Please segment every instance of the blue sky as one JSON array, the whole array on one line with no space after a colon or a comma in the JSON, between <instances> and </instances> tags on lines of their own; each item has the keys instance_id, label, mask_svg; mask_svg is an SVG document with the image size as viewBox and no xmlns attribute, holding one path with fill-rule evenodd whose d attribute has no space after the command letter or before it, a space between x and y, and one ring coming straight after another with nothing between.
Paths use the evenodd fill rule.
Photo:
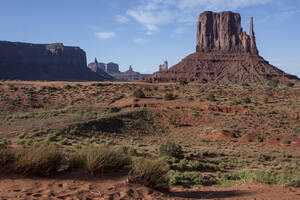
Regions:
<instances>
[{"instance_id":1,"label":"blue sky","mask_svg":"<svg viewBox=\"0 0 300 200\"><path fill-rule=\"evenodd\" d=\"M39 43L48 43L61 42L69 46L78 46L86 51L88 62L92 62L96 56L99 62L115 62L119 64L122 71L126 71L131 64L134 70L146 73L151 73L157 70L159 64L166 60L173 66L186 56L195 51L196 29L196 21L200 13L206 10L218 11L229 10L239 12L242 17L242 26L248 33L250 17L254 16L254 26L260 55L277 67L289 73L295 74L300 78L300 0L50 0L0 0L0 40Z\"/></svg>"}]
</instances>

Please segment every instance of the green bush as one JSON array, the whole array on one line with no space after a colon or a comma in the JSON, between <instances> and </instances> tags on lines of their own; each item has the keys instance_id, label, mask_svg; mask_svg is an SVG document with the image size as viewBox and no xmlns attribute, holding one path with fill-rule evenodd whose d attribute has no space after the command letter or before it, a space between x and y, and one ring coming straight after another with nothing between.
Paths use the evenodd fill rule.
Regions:
<instances>
[{"instance_id":1,"label":"green bush","mask_svg":"<svg viewBox=\"0 0 300 200\"><path fill-rule=\"evenodd\" d=\"M197 172L186 172L182 173L180 172L170 171L169 175L170 177L170 185L178 186L179 185L185 186L196 185L213 185L217 183L216 179L211 177L203 177L203 175L201 173Z\"/></svg>"},{"instance_id":2,"label":"green bush","mask_svg":"<svg viewBox=\"0 0 300 200\"><path fill-rule=\"evenodd\" d=\"M174 142L168 141L164 144L161 144L159 149L160 155L161 156L168 156L180 159L182 159L184 156L182 148L180 145L176 145Z\"/></svg>"},{"instance_id":3,"label":"green bush","mask_svg":"<svg viewBox=\"0 0 300 200\"><path fill-rule=\"evenodd\" d=\"M178 168L183 171L187 169L188 167L189 161L185 158L181 160L180 160L178 164Z\"/></svg>"},{"instance_id":4,"label":"green bush","mask_svg":"<svg viewBox=\"0 0 300 200\"><path fill-rule=\"evenodd\" d=\"M43 145L39 147L33 147L28 149L24 149L23 153L18 153L15 166L16 171L23 174L35 174L39 175L48 176L52 175L56 173L61 169L64 164L64 160L65 156L63 152L56 147L58 146L52 145Z\"/></svg>"},{"instance_id":5,"label":"green bush","mask_svg":"<svg viewBox=\"0 0 300 200\"><path fill-rule=\"evenodd\" d=\"M209 93L207 97L208 100L211 101L216 101L216 99L214 95L215 94Z\"/></svg>"},{"instance_id":6,"label":"green bush","mask_svg":"<svg viewBox=\"0 0 300 200\"><path fill-rule=\"evenodd\" d=\"M133 93L133 96L137 98L145 98L146 97L142 89L140 88L136 89Z\"/></svg>"},{"instance_id":7,"label":"green bush","mask_svg":"<svg viewBox=\"0 0 300 200\"><path fill-rule=\"evenodd\" d=\"M207 162L193 161L195 162L191 162L192 169L195 170L205 170L220 171L220 167L217 165L213 163L207 163L209 162L205 163Z\"/></svg>"},{"instance_id":8,"label":"green bush","mask_svg":"<svg viewBox=\"0 0 300 200\"><path fill-rule=\"evenodd\" d=\"M186 85L187 83L188 82L184 79L180 79L179 82L180 85Z\"/></svg>"},{"instance_id":9,"label":"green bush","mask_svg":"<svg viewBox=\"0 0 300 200\"><path fill-rule=\"evenodd\" d=\"M295 84L291 82L289 82L288 84L287 82L287 87L294 87Z\"/></svg>"},{"instance_id":10,"label":"green bush","mask_svg":"<svg viewBox=\"0 0 300 200\"><path fill-rule=\"evenodd\" d=\"M167 100L174 100L175 99L175 95L172 93L168 92L167 94L166 92L164 99Z\"/></svg>"},{"instance_id":11,"label":"green bush","mask_svg":"<svg viewBox=\"0 0 300 200\"><path fill-rule=\"evenodd\" d=\"M122 168L126 165L130 163L130 158L123 153L120 149L114 148L109 147L105 145L97 145L95 146L90 146L83 150L82 153L84 160L84 164L89 173L94 175L98 175L102 173L107 170L111 171L112 170L117 170Z\"/></svg>"},{"instance_id":12,"label":"green bush","mask_svg":"<svg viewBox=\"0 0 300 200\"><path fill-rule=\"evenodd\" d=\"M169 187L169 178L168 173L169 169L167 164L164 162L160 160L153 160L142 158L137 158L132 164L132 168L129 174L129 181L139 183L149 187L162 190L170 188Z\"/></svg>"},{"instance_id":13,"label":"green bush","mask_svg":"<svg viewBox=\"0 0 300 200\"><path fill-rule=\"evenodd\" d=\"M247 104L250 104L252 102L250 98L248 97L247 97L243 99L243 102Z\"/></svg>"}]
</instances>

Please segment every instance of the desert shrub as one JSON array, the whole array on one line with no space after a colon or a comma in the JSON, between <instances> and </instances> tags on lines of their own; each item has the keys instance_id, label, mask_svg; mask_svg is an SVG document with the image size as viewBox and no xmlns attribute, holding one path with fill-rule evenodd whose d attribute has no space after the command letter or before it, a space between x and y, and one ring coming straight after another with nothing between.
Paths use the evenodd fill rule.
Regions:
<instances>
[{"instance_id":1,"label":"desert shrub","mask_svg":"<svg viewBox=\"0 0 300 200\"><path fill-rule=\"evenodd\" d=\"M180 159L182 159L184 156L182 148L180 145L176 145L174 142L168 141L164 144L161 144L159 149L160 155L161 156L168 156Z\"/></svg>"},{"instance_id":2,"label":"desert shrub","mask_svg":"<svg viewBox=\"0 0 300 200\"><path fill-rule=\"evenodd\" d=\"M220 171L220 167L216 164L212 163L196 161L192 161L194 162L191 162L192 169L195 170L205 170Z\"/></svg>"},{"instance_id":3,"label":"desert shrub","mask_svg":"<svg viewBox=\"0 0 300 200\"><path fill-rule=\"evenodd\" d=\"M165 100L174 100L175 99L175 95L173 93L167 92L164 97Z\"/></svg>"},{"instance_id":4,"label":"desert shrub","mask_svg":"<svg viewBox=\"0 0 300 200\"><path fill-rule=\"evenodd\" d=\"M287 87L294 87L295 84L291 82L289 82L288 84L287 82Z\"/></svg>"},{"instance_id":5,"label":"desert shrub","mask_svg":"<svg viewBox=\"0 0 300 200\"><path fill-rule=\"evenodd\" d=\"M278 87L279 83L279 80L277 79L273 79L269 81L269 85L271 88L275 88Z\"/></svg>"},{"instance_id":6,"label":"desert shrub","mask_svg":"<svg viewBox=\"0 0 300 200\"><path fill-rule=\"evenodd\" d=\"M247 97L243 99L243 102L246 104L250 104L252 102L250 98L248 97Z\"/></svg>"},{"instance_id":7,"label":"desert shrub","mask_svg":"<svg viewBox=\"0 0 300 200\"><path fill-rule=\"evenodd\" d=\"M291 144L291 141L289 140L283 140L282 143L285 144Z\"/></svg>"},{"instance_id":8,"label":"desert shrub","mask_svg":"<svg viewBox=\"0 0 300 200\"><path fill-rule=\"evenodd\" d=\"M133 93L133 96L137 98L145 98L146 97L145 94L141 88L136 89Z\"/></svg>"},{"instance_id":9,"label":"desert shrub","mask_svg":"<svg viewBox=\"0 0 300 200\"><path fill-rule=\"evenodd\" d=\"M39 147L32 147L28 149L24 149L24 151L23 152L18 154L17 156L15 168L17 172L24 174L35 174L39 175L48 176L52 175L56 173L61 169L64 164L64 160L65 156L63 152L54 145L43 145Z\"/></svg>"},{"instance_id":10,"label":"desert shrub","mask_svg":"<svg viewBox=\"0 0 300 200\"><path fill-rule=\"evenodd\" d=\"M66 85L64 85L63 88L64 89L68 90L72 88L72 86L68 84Z\"/></svg>"},{"instance_id":11,"label":"desert shrub","mask_svg":"<svg viewBox=\"0 0 300 200\"><path fill-rule=\"evenodd\" d=\"M288 184L294 187L300 187L300 175L299 175L295 177L294 177L290 183Z\"/></svg>"},{"instance_id":12,"label":"desert shrub","mask_svg":"<svg viewBox=\"0 0 300 200\"><path fill-rule=\"evenodd\" d=\"M7 139L3 138L4 139L0 138L0 149L6 148L7 146L11 144L11 141Z\"/></svg>"},{"instance_id":13,"label":"desert shrub","mask_svg":"<svg viewBox=\"0 0 300 200\"><path fill-rule=\"evenodd\" d=\"M187 169L188 167L189 162L186 158L181 160L180 160L178 164L178 168L183 171Z\"/></svg>"},{"instance_id":14,"label":"desert shrub","mask_svg":"<svg viewBox=\"0 0 300 200\"><path fill-rule=\"evenodd\" d=\"M256 171L255 179L256 181L266 184L277 184L278 180L278 177L276 175L269 172L263 171L258 171L257 173Z\"/></svg>"},{"instance_id":15,"label":"desert shrub","mask_svg":"<svg viewBox=\"0 0 300 200\"><path fill-rule=\"evenodd\" d=\"M8 165L14 161L15 157L14 153L7 149L0 149L0 168L4 167Z\"/></svg>"},{"instance_id":16,"label":"desert shrub","mask_svg":"<svg viewBox=\"0 0 300 200\"><path fill-rule=\"evenodd\" d=\"M86 148L82 151L82 153L84 160L84 165L87 170L90 174L97 175L107 170L117 170L122 168L126 165L130 163L130 158L123 153L120 149L109 147L105 145L97 145L93 146L90 146Z\"/></svg>"},{"instance_id":17,"label":"desert shrub","mask_svg":"<svg viewBox=\"0 0 300 200\"><path fill-rule=\"evenodd\" d=\"M75 152L70 154L69 154L67 158L67 161L69 168L73 169L74 168L83 168L84 166L84 157L82 153Z\"/></svg>"},{"instance_id":18,"label":"desert shrub","mask_svg":"<svg viewBox=\"0 0 300 200\"><path fill-rule=\"evenodd\" d=\"M154 188L163 190L164 189L168 189L169 187L169 178L168 173L169 169L167 164L164 162L160 160L152 160L144 158L137 158L132 164L132 168L129 174L129 179L130 181L139 183L149 187L153 187Z\"/></svg>"},{"instance_id":19,"label":"desert shrub","mask_svg":"<svg viewBox=\"0 0 300 200\"><path fill-rule=\"evenodd\" d=\"M216 99L213 93L209 93L207 97L208 100L211 101L216 101Z\"/></svg>"},{"instance_id":20,"label":"desert shrub","mask_svg":"<svg viewBox=\"0 0 300 200\"><path fill-rule=\"evenodd\" d=\"M180 79L179 82L180 85L186 85L187 83L188 82L184 79Z\"/></svg>"},{"instance_id":21,"label":"desert shrub","mask_svg":"<svg viewBox=\"0 0 300 200\"><path fill-rule=\"evenodd\" d=\"M217 183L216 179L215 179L211 177L204 177L201 173L197 172L186 172L182 173L180 172L170 171L169 175L170 177L170 185L175 185L173 186L180 185L184 186L197 185L212 185Z\"/></svg>"},{"instance_id":22,"label":"desert shrub","mask_svg":"<svg viewBox=\"0 0 300 200\"><path fill-rule=\"evenodd\" d=\"M123 146L121 146L120 148L122 152L128 155L132 156L136 156L137 154L136 148L135 150L133 147Z\"/></svg>"}]
</instances>

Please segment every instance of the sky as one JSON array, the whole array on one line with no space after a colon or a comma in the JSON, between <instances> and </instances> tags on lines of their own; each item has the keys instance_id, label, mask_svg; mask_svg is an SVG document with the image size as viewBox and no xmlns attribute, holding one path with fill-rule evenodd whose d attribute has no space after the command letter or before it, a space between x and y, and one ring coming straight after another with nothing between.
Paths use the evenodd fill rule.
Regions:
<instances>
[{"instance_id":1,"label":"sky","mask_svg":"<svg viewBox=\"0 0 300 200\"><path fill-rule=\"evenodd\" d=\"M146 73L152 73L158 70L158 66L165 60L169 61L169 66L176 64L182 59L195 51L196 41L196 22L200 13L207 10L218 12L228 10L240 13L242 18L242 27L249 34L249 27L250 17L254 16L254 30L260 55L273 65L289 73L300 77L300 0L50 0L0 0L0 41L14 41L34 43L62 43L67 46L78 46L86 52L88 64L96 57L99 62L114 62L120 64L120 71L126 71L131 64L135 71Z\"/></svg>"}]
</instances>

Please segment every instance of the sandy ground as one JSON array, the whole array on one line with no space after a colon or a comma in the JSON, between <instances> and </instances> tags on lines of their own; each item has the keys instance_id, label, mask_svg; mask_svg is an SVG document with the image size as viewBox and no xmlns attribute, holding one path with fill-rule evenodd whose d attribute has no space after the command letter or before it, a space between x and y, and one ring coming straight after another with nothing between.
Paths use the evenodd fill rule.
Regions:
<instances>
[{"instance_id":1,"label":"sandy ground","mask_svg":"<svg viewBox=\"0 0 300 200\"><path fill-rule=\"evenodd\" d=\"M2 177L0 181L0 194L1 200L19 199L26 200L36 199L37 200L51 200L64 199L68 200L111 199L144 199L148 200L153 199L230 199L239 200L237 199L254 200L295 200L300 199L300 188L287 187L283 186L273 186L256 183L255 182L228 188L204 187L193 189L186 189L174 188L169 191L164 193L136 184L127 183L127 177L121 174L114 174L106 175L101 178L95 178L84 173L75 171L65 175L62 175L52 178L43 179L34 177L32 178L23 178L19 176L9 177Z\"/></svg>"}]
</instances>

